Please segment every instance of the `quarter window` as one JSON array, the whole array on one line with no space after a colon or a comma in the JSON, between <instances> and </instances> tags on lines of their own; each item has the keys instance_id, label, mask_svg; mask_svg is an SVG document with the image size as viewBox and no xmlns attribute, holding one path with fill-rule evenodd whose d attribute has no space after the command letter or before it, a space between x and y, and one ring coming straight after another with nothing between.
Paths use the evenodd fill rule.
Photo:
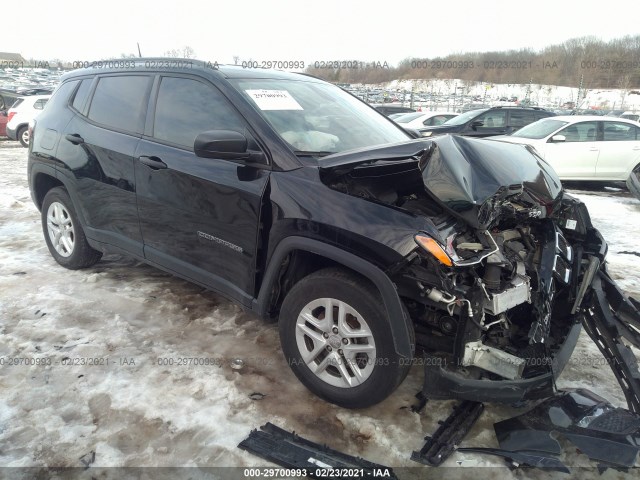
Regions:
<instances>
[{"instance_id":1,"label":"quarter window","mask_svg":"<svg viewBox=\"0 0 640 480\"><path fill-rule=\"evenodd\" d=\"M83 79L80 86L76 91L72 105L73 108L79 112L82 112L83 107L89 92L90 87L93 79Z\"/></svg>"},{"instance_id":2,"label":"quarter window","mask_svg":"<svg viewBox=\"0 0 640 480\"><path fill-rule=\"evenodd\" d=\"M47 99L40 99L36 101L33 106L34 109L42 110L47 102Z\"/></svg>"},{"instance_id":3,"label":"quarter window","mask_svg":"<svg viewBox=\"0 0 640 480\"><path fill-rule=\"evenodd\" d=\"M154 126L154 137L167 142L192 149L197 135L207 130L233 130L242 132L245 128L244 121L240 116L231 106L225 97L211 86L196 80L176 77L164 77L161 82L157 97Z\"/></svg>"},{"instance_id":4,"label":"quarter window","mask_svg":"<svg viewBox=\"0 0 640 480\"><path fill-rule=\"evenodd\" d=\"M91 102L88 118L108 127L129 132L140 133L142 129L144 107L147 102L147 94L150 78L149 76L142 76L126 75L100 78Z\"/></svg>"}]
</instances>

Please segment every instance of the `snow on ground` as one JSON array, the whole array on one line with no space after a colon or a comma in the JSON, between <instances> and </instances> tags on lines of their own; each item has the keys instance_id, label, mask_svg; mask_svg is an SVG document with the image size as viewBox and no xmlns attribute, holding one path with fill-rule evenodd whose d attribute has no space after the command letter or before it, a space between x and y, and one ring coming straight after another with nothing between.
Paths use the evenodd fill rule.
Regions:
<instances>
[{"instance_id":1,"label":"snow on ground","mask_svg":"<svg viewBox=\"0 0 640 480\"><path fill-rule=\"evenodd\" d=\"M290 371L281 355L276 325L266 323L215 294L126 257L109 255L91 269L70 272L57 265L49 254L42 237L39 214L30 199L26 176L27 151L13 142L0 142L0 359L5 359L0 368L0 465L18 467L36 466L65 467L79 466L96 452L92 467L137 466L264 466L268 463L236 448L252 429L269 422L345 452L393 467L416 467L409 454L422 446L424 435L432 433L449 413L453 402L431 401L421 415L409 411L423 378L419 367L415 367L401 387L381 405L352 412L326 403L305 390ZM589 205L594 221L610 243L609 265L613 275L628 292L640 296L640 257L634 254L640 234L640 202L620 191L581 191L576 194ZM574 357L558 382L560 387L584 386L624 407L624 398L613 375L588 337L583 334ZM462 446L498 447L491 425L520 412L507 406L489 405ZM453 467L497 466L490 474L509 479L512 475L500 458L458 453L444 464ZM7 365L8 359L15 358L50 360L52 365ZM445 473L460 478L477 477L475 468L456 468ZM585 457L571 452L566 459L568 465L590 465ZM519 478L543 478L549 475L533 469L517 472ZM422 466L411 470L398 470L402 479L425 475ZM180 358L208 359L209 365L176 365ZM246 365L239 371L229 367L231 359L242 358ZM621 474L608 470L604 478L615 478ZM256 392L267 396L257 401L249 396ZM93 365L64 365L85 360ZM164 359L174 365L158 365Z\"/></svg>"}]
</instances>

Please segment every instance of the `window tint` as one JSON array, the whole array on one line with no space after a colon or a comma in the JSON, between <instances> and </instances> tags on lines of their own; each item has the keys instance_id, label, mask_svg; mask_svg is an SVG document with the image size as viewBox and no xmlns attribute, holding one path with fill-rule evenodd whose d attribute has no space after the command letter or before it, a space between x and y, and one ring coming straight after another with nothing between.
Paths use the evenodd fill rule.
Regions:
<instances>
[{"instance_id":1,"label":"window tint","mask_svg":"<svg viewBox=\"0 0 640 480\"><path fill-rule=\"evenodd\" d=\"M554 116L550 112L542 111L535 111L534 114L535 121L536 120L544 118L549 118L547 117Z\"/></svg>"},{"instance_id":2,"label":"window tint","mask_svg":"<svg viewBox=\"0 0 640 480\"><path fill-rule=\"evenodd\" d=\"M597 140L597 122L583 122L579 123L573 124L556 133L566 137L566 142L593 142Z\"/></svg>"},{"instance_id":3,"label":"window tint","mask_svg":"<svg viewBox=\"0 0 640 480\"><path fill-rule=\"evenodd\" d=\"M80 112L82 112L83 107L89 92L90 87L93 79L84 79L75 94L75 96L72 104L73 108Z\"/></svg>"},{"instance_id":4,"label":"window tint","mask_svg":"<svg viewBox=\"0 0 640 480\"><path fill-rule=\"evenodd\" d=\"M121 130L132 132L142 132L143 108L146 104L146 97L150 76L135 76L129 75L100 78L91 102L88 118L98 123Z\"/></svg>"},{"instance_id":5,"label":"window tint","mask_svg":"<svg viewBox=\"0 0 640 480\"><path fill-rule=\"evenodd\" d=\"M165 77L161 80L156 107L154 129L154 137L158 139L189 148L193 148L194 141L197 135L205 131L218 129L227 130L244 131L245 127L244 122L237 112L230 106L226 98L211 86L195 80L185 78Z\"/></svg>"},{"instance_id":6,"label":"window tint","mask_svg":"<svg viewBox=\"0 0 640 480\"><path fill-rule=\"evenodd\" d=\"M633 125L619 122L604 122L604 132L603 141L627 141L640 139L638 132L639 129Z\"/></svg>"},{"instance_id":7,"label":"window tint","mask_svg":"<svg viewBox=\"0 0 640 480\"><path fill-rule=\"evenodd\" d=\"M522 127L527 125L533 122L535 118L533 111L521 110L511 110L510 115L510 127Z\"/></svg>"},{"instance_id":8,"label":"window tint","mask_svg":"<svg viewBox=\"0 0 640 480\"><path fill-rule=\"evenodd\" d=\"M479 116L472 121L482 121L483 125L477 128L487 128L504 127L506 124L506 110L491 110Z\"/></svg>"}]
</instances>

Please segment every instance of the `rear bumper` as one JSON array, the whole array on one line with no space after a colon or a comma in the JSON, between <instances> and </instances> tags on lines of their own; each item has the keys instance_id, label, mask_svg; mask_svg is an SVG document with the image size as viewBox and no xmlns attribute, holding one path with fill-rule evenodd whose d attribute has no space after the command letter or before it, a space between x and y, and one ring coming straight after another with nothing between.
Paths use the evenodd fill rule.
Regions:
<instances>
[{"instance_id":1,"label":"rear bumper","mask_svg":"<svg viewBox=\"0 0 640 480\"><path fill-rule=\"evenodd\" d=\"M426 397L434 399L458 399L482 402L517 403L524 401L546 398L553 394L555 381L566 365L577 343L582 328L582 324L575 324L570 330L562 346L552 359L552 372L532 378L517 380L480 380L467 378L453 371L443 368L436 362L425 362L425 379L423 389L423 393Z\"/></svg>"},{"instance_id":2,"label":"rear bumper","mask_svg":"<svg viewBox=\"0 0 640 480\"><path fill-rule=\"evenodd\" d=\"M6 129L6 134L9 139L13 140L17 140L17 130L15 130L7 126Z\"/></svg>"}]
</instances>

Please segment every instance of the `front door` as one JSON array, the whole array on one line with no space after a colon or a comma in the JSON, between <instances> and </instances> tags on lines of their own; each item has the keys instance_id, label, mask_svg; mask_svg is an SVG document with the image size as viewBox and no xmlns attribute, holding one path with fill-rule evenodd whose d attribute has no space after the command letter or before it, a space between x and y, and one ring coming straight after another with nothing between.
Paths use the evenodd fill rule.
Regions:
<instances>
[{"instance_id":1,"label":"front door","mask_svg":"<svg viewBox=\"0 0 640 480\"><path fill-rule=\"evenodd\" d=\"M253 296L256 251L262 198L269 178L269 171L221 159L197 157L193 151L194 140L198 134L208 130L233 130L241 132L250 137L244 120L223 95L210 83L195 78L176 76L163 76L155 89L157 93L152 128L141 141L136 152L135 173L137 188L137 201L144 247L145 258L192 280L211 287L228 296L247 304Z\"/></svg>"}]
</instances>

